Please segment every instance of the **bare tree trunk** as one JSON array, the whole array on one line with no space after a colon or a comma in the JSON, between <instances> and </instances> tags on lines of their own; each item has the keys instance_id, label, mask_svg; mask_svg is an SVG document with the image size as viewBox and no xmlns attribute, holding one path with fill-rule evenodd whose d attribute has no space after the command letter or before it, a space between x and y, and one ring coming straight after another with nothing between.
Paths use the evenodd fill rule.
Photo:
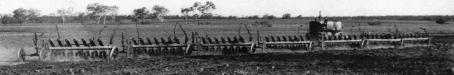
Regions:
<instances>
[{"instance_id":1,"label":"bare tree trunk","mask_svg":"<svg viewBox=\"0 0 454 75\"><path fill-rule=\"evenodd\" d=\"M158 17L158 19L160 22L164 22L164 18L162 17Z\"/></svg>"},{"instance_id":2,"label":"bare tree trunk","mask_svg":"<svg viewBox=\"0 0 454 75\"><path fill-rule=\"evenodd\" d=\"M104 26L106 24L105 20L106 22L106 16L103 16L103 22Z\"/></svg>"},{"instance_id":3,"label":"bare tree trunk","mask_svg":"<svg viewBox=\"0 0 454 75\"><path fill-rule=\"evenodd\" d=\"M65 16L61 16L62 20L62 23L65 23L66 21L66 20Z\"/></svg>"},{"instance_id":4,"label":"bare tree trunk","mask_svg":"<svg viewBox=\"0 0 454 75\"><path fill-rule=\"evenodd\" d=\"M117 15L111 15L111 17L112 19L110 20L113 20L115 24L119 23L119 21L117 21Z\"/></svg>"},{"instance_id":5,"label":"bare tree trunk","mask_svg":"<svg viewBox=\"0 0 454 75\"><path fill-rule=\"evenodd\" d=\"M164 17L161 15L159 14L156 16L157 18L160 22L164 22Z\"/></svg>"},{"instance_id":6,"label":"bare tree trunk","mask_svg":"<svg viewBox=\"0 0 454 75\"><path fill-rule=\"evenodd\" d=\"M97 24L100 24L100 19L101 21L102 16L99 16L97 22Z\"/></svg>"},{"instance_id":7,"label":"bare tree trunk","mask_svg":"<svg viewBox=\"0 0 454 75\"><path fill-rule=\"evenodd\" d=\"M26 23L27 25L29 18L25 18L24 21L25 25Z\"/></svg>"}]
</instances>

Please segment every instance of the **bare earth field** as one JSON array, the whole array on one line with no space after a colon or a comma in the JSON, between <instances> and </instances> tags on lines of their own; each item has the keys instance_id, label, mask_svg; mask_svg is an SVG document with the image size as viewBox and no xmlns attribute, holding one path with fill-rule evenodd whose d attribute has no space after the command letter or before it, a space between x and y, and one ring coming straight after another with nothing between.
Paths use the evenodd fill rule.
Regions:
<instances>
[{"instance_id":1,"label":"bare earth field","mask_svg":"<svg viewBox=\"0 0 454 75\"><path fill-rule=\"evenodd\" d=\"M151 58L137 59L131 59L127 58L118 60L108 61L80 62L45 62L33 61L26 64L22 64L13 66L6 66L0 67L0 74L40 74L49 75L72 74L84 74L105 75L120 74L118 75L139 74L193 74L197 75L201 74L205 75L222 74L268 74L272 75L281 74L296 74L294 75L307 74L324 75L328 74L353 75L362 75L366 74L379 75L383 74L390 75L415 75L428 74L449 75L453 73L453 59L452 54L454 54L452 45L454 40L442 41L453 37L439 37L435 46L428 48L389 49L356 51L322 51L306 53L290 54L273 53L265 54L258 54L239 56L204 56L182 57L175 56L163 57L159 56Z\"/></svg>"},{"instance_id":2,"label":"bare earth field","mask_svg":"<svg viewBox=\"0 0 454 75\"><path fill-rule=\"evenodd\" d=\"M33 60L27 63L11 66L0 66L0 74L43 74L47 75L52 74L58 75L63 74L93 74L97 75L126 74L206 74L210 75L215 74L269 74L273 75L278 74L319 74L323 75L330 74L338 74L349 75L356 74L360 75L367 74L404 74L408 75L431 74L454 74L453 61L454 47L453 49L454 37L434 37L434 47L423 48L387 49L359 51L322 51L292 54L286 53L276 53L258 54L238 56L200 56L184 57L172 56L166 57L158 56L150 58L137 59L133 58L126 58L117 60L109 61L75 62L42 62ZM32 37L34 32L38 33L42 39L57 39L56 24L31 25L6 25L0 26L0 61L11 62L17 59L16 55L18 48L24 48L28 50L28 53L33 53L32 46ZM454 24L436 24L431 21L384 21L385 23L379 26L372 26L366 25L366 21L344 21L344 32L354 34L360 31L365 31L374 33L383 32L388 32L394 30L394 24L402 32L423 32L420 27L426 28L431 33L454 33ZM61 38L66 39L74 39L100 37L104 40L108 40L108 37L114 35L116 40L114 45L120 44L120 33L123 32L126 38L137 37L136 29L136 25L83 25L73 24L61 25L60 23L59 27ZM302 35L308 28L304 24L308 21L288 20L281 21L270 21L273 27L248 26L252 34L256 35L258 30L261 36L276 35ZM239 24L236 22L229 20L216 22L212 25L183 25L186 31L196 31L203 35L215 37L224 36L233 36L238 35ZM174 36L174 24L168 24L154 25L138 25L140 37L163 37ZM241 36L248 36L243 25L241 31ZM185 35L177 28L176 36L182 37ZM112 34L115 29L117 34Z\"/></svg>"}]
</instances>

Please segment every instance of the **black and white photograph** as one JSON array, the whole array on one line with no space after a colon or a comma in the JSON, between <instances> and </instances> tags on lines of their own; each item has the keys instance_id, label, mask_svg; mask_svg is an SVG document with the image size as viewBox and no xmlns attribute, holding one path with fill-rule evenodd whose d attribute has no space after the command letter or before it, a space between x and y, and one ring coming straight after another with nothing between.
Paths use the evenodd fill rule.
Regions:
<instances>
[{"instance_id":1,"label":"black and white photograph","mask_svg":"<svg viewBox=\"0 0 454 75\"><path fill-rule=\"evenodd\" d=\"M454 0L0 0L0 75L454 75Z\"/></svg>"}]
</instances>

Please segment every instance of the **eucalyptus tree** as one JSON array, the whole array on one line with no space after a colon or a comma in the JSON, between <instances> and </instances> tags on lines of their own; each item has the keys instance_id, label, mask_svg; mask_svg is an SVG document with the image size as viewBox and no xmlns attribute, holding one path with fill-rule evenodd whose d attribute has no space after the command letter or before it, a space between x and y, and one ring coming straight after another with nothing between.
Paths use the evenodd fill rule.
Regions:
<instances>
[{"instance_id":1,"label":"eucalyptus tree","mask_svg":"<svg viewBox=\"0 0 454 75\"><path fill-rule=\"evenodd\" d=\"M143 8L138 8L133 10L133 13L135 14L133 14L135 21L139 22L143 22L143 21L149 13L149 12L146 7L141 7Z\"/></svg>"},{"instance_id":2,"label":"eucalyptus tree","mask_svg":"<svg viewBox=\"0 0 454 75\"><path fill-rule=\"evenodd\" d=\"M100 24L101 23L101 19L103 19L103 24L105 24L105 20L107 15L116 15L116 14L118 11L119 7L114 5L112 6L105 5L97 3L92 3L94 4L88 4L87 7L87 11L88 11L90 16L95 17L97 17L97 24Z\"/></svg>"},{"instance_id":3,"label":"eucalyptus tree","mask_svg":"<svg viewBox=\"0 0 454 75\"><path fill-rule=\"evenodd\" d=\"M66 21L67 16L72 14L73 12L73 8L69 7L70 8L61 8L57 10L57 12L61 18L62 22L63 23L67 22Z\"/></svg>"},{"instance_id":4,"label":"eucalyptus tree","mask_svg":"<svg viewBox=\"0 0 454 75\"><path fill-rule=\"evenodd\" d=\"M13 12L14 15L12 16L17 19L18 19L21 24L24 23L28 23L26 22L30 21L30 19L36 18L40 15L40 11L36 9L31 9L17 8L19 9L15 9Z\"/></svg>"},{"instance_id":5,"label":"eucalyptus tree","mask_svg":"<svg viewBox=\"0 0 454 75\"><path fill-rule=\"evenodd\" d=\"M156 5L154 7L153 5L152 11L153 11L152 15L157 18L160 22L163 22L164 20L164 16L168 14L169 12L170 11L166 8L162 6Z\"/></svg>"}]
</instances>

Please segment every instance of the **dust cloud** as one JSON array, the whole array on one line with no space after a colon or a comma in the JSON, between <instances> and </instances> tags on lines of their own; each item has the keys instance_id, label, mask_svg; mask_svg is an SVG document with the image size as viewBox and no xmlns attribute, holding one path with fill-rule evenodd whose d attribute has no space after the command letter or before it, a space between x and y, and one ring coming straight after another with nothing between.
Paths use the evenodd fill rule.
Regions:
<instances>
[{"instance_id":1,"label":"dust cloud","mask_svg":"<svg viewBox=\"0 0 454 75\"><path fill-rule=\"evenodd\" d=\"M17 58L18 51L19 49L5 47L2 45L0 45L0 62L6 62L17 61L17 60L18 56Z\"/></svg>"},{"instance_id":2,"label":"dust cloud","mask_svg":"<svg viewBox=\"0 0 454 75\"><path fill-rule=\"evenodd\" d=\"M0 66L9 66L21 64L28 63L26 62L17 62L18 60L18 56L17 58L18 50L20 49L6 47L2 45L0 45Z\"/></svg>"}]
</instances>

